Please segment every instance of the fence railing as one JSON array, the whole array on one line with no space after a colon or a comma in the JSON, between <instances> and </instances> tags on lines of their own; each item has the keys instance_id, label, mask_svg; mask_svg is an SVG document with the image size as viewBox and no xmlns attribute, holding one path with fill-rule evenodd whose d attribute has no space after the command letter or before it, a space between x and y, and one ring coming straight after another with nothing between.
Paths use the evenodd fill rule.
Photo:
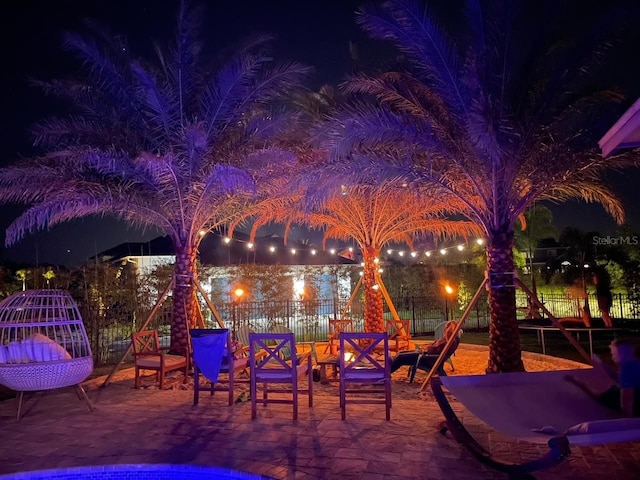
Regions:
<instances>
[{"instance_id":1,"label":"fence railing","mask_svg":"<svg viewBox=\"0 0 640 480\"><path fill-rule=\"evenodd\" d=\"M329 319L338 318L347 306L347 300L324 299L320 300L246 302L217 305L217 309L225 326L234 329L247 325L256 331L269 331L273 325L284 325L294 332L298 341L322 341L328 339ZM463 310L457 303L425 297L407 297L394 300L394 305L401 318L410 320L412 335L432 335L437 325L447 319L459 319ZM116 362L129 345L131 332L137 329L137 321L112 322L109 327L93 328L91 324L86 325L92 343L97 365ZM540 294L539 298L552 314L558 317L578 316L578 301L560 294ZM490 319L487 296L483 294L466 320L464 328L468 330L480 330L488 328ZM147 327L159 331L166 345L169 341L171 314L170 308L163 308ZM635 319L634 312L625 295L617 294L613 297L612 317L617 318ZM351 305L348 313L355 323L355 329L362 329L364 322L363 305L358 301ZM516 298L518 318L523 320L527 313L527 296L517 291ZM599 317L597 298L589 295L589 304L593 317ZM218 323L209 315L205 323L210 327L216 327ZM391 314L386 308L385 316L391 319Z\"/></svg>"}]
</instances>

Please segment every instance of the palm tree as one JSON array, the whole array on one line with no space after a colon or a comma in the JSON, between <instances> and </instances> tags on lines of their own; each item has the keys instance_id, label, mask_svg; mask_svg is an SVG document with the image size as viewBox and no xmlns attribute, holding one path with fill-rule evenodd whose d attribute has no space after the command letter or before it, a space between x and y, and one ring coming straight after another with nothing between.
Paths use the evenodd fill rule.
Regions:
<instances>
[{"instance_id":1,"label":"palm tree","mask_svg":"<svg viewBox=\"0 0 640 480\"><path fill-rule=\"evenodd\" d=\"M599 203L619 222L624 212L618 199L603 183L602 174L606 169L630 165L630 158L622 156L604 160L595 149L594 131L615 111L600 108L622 99L619 95L588 83L589 75L605 61L606 43L601 36L579 44L552 27L552 19L562 18L562 11L545 12L536 2L536 10L526 11L529 3L506 1L485 2L468 1L467 32L447 32L434 21L432 12L409 0L386 0L381 7L360 9L356 20L371 37L391 42L402 52L403 68L373 76L358 74L347 80L345 91L361 99L335 116L331 124L320 131L334 161L331 173L341 181L369 181L376 177L402 179L411 189L430 184L438 185L465 205L469 218L482 228L487 239L487 272L491 318L489 372L523 371L516 313L513 248L515 219L537 200L562 201L573 197ZM528 24L537 28L534 13L544 13L545 28L536 30L537 38L526 37ZM605 31L588 24L584 30L598 33ZM542 38L543 32L556 35ZM584 25L574 24L576 30Z\"/></svg>"},{"instance_id":2,"label":"palm tree","mask_svg":"<svg viewBox=\"0 0 640 480\"><path fill-rule=\"evenodd\" d=\"M323 248L329 238L348 241L354 239L363 254L363 279L365 302L365 331L379 332L384 331L383 304L382 293L377 284L378 259L382 248L387 244L393 242L405 243L412 248L414 238L419 236L452 237L460 236L467 237L478 233L479 229L471 222L451 219L446 216L448 210L454 208L455 200L437 193L435 188L428 193L412 190L392 182L366 186L343 186L336 192L324 191L325 199L319 202L317 196L292 195L286 194L269 202L261 202L252 212L256 217L252 229L252 235L263 225L270 222L278 222L287 224L286 233L292 223L324 230Z\"/></svg>"},{"instance_id":3,"label":"palm tree","mask_svg":"<svg viewBox=\"0 0 640 480\"><path fill-rule=\"evenodd\" d=\"M309 69L296 63L276 64L266 50L269 37L254 37L239 47L218 65L208 65L196 37L202 12L180 3L175 44L163 50L158 48L154 62L134 57L123 39L91 24L92 35L68 34L65 43L84 66L77 78L36 83L46 92L67 101L72 112L45 120L35 127L35 143L46 153L0 170L0 203L15 202L29 205L28 209L8 227L6 245L14 244L27 233L79 217L107 214L142 227L154 226L172 238L176 256L173 297L172 345L184 347L187 342L187 328L195 324L198 313L195 294L197 250L204 233L233 220L267 188L270 176L283 172L293 155L284 150L282 135L293 117L280 106L273 107L274 102L297 85Z\"/></svg>"}]
</instances>

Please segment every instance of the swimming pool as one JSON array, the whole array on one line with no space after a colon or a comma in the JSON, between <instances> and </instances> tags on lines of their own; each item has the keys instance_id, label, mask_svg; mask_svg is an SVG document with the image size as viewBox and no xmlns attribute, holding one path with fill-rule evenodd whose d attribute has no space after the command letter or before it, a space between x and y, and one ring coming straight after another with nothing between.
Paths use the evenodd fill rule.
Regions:
<instances>
[{"instance_id":1,"label":"swimming pool","mask_svg":"<svg viewBox=\"0 0 640 480\"><path fill-rule=\"evenodd\" d=\"M274 480L270 477L217 467L165 464L123 464L120 465L86 466L24 472L4 475L0 475L0 480L78 480L82 479L93 480L130 480L134 478L138 480L228 480Z\"/></svg>"}]
</instances>

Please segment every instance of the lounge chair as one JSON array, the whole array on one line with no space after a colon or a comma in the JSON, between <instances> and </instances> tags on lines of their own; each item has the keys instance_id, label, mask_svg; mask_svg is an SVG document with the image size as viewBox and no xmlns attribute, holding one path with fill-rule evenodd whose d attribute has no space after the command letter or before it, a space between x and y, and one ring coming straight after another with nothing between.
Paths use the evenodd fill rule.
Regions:
<instances>
[{"instance_id":1,"label":"lounge chair","mask_svg":"<svg viewBox=\"0 0 640 480\"><path fill-rule=\"evenodd\" d=\"M441 428L441 434L450 431L455 440L462 444L481 462L514 478L532 478L528 473L558 464L570 455L572 446L589 446L640 440L640 418L624 418L618 413L600 404L574 384L564 379L569 374L586 382L596 381L601 373L593 369L580 370L464 376L433 377L430 384L436 399L446 419ZM507 463L495 458L479 444L465 428L454 412L442 388L443 385L474 415L499 432L520 440L536 444L547 444L550 450L540 458L518 464Z\"/></svg>"},{"instance_id":2,"label":"lounge chair","mask_svg":"<svg viewBox=\"0 0 640 480\"><path fill-rule=\"evenodd\" d=\"M409 383L413 383L417 370L421 370L429 373L431 369L439 357L439 354L429 354L425 352L420 354L415 364L409 368ZM456 340L449 348L437 370L437 374L440 376L445 376L447 375L444 368L444 364L451 359L458 347L460 342Z\"/></svg>"},{"instance_id":3,"label":"lounge chair","mask_svg":"<svg viewBox=\"0 0 640 480\"><path fill-rule=\"evenodd\" d=\"M440 323L434 327L434 342L444 337L444 333L446 325L451 322L444 321ZM455 356L455 352L453 352L452 355L445 359L442 364L447 363L451 366L451 371L454 372L455 368L451 356Z\"/></svg>"}]
</instances>

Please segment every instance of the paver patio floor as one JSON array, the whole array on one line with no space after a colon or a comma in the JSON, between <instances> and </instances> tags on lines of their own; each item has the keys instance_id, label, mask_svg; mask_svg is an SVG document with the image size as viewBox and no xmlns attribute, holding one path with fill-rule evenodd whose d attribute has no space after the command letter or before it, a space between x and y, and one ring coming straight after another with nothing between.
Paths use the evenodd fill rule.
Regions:
<instances>
[{"instance_id":1,"label":"paver patio floor","mask_svg":"<svg viewBox=\"0 0 640 480\"><path fill-rule=\"evenodd\" d=\"M192 390L133 389L133 379L116 379L107 388L89 388L88 394L96 410L90 413L71 388L35 394L28 399L26 415L20 423L15 423L16 400L0 401L0 473L89 465L157 463L173 463L218 466L256 473L279 479L480 479L507 478L504 474L488 470L473 458L449 436L439 435L438 426L443 417L431 393L425 398L393 398L392 421L386 422L382 405L355 405L347 407L347 421L341 421L337 387L316 388L313 409L308 409L305 396L301 396L298 422L292 422L290 405L259 406L257 420L250 420L250 402L227 406L223 391L212 397L202 394L199 406L192 406ZM593 479L597 478L636 479L640 471L640 442L577 449L561 465L536 474L539 479ZM484 446L513 460L536 457L545 447L521 443L495 432L465 411L461 404L452 401L454 408Z\"/></svg>"}]
</instances>

